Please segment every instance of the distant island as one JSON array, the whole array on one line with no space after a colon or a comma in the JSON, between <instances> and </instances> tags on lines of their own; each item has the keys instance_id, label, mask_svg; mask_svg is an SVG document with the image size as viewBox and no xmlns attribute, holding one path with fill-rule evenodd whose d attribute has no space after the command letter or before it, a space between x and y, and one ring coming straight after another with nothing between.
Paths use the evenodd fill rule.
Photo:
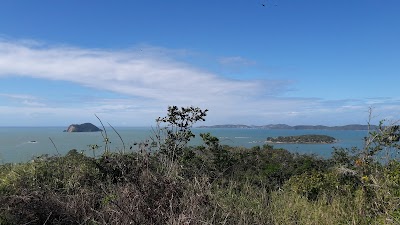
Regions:
<instances>
[{"instance_id":1,"label":"distant island","mask_svg":"<svg viewBox=\"0 0 400 225\"><path fill-rule=\"evenodd\" d=\"M320 135L310 134L312 135L307 135L289 136L269 137L268 137L266 142L269 143L279 143L298 144L331 144L336 142L337 140L333 137L326 135Z\"/></svg>"},{"instance_id":2,"label":"distant island","mask_svg":"<svg viewBox=\"0 0 400 225\"><path fill-rule=\"evenodd\" d=\"M235 128L256 129L268 129L272 130L276 129L297 130L368 130L368 127L373 130L379 128L375 125L371 125L370 127L367 125L353 124L341 126L335 126L313 125L301 125L291 126L284 124L273 124L257 126L258 125L241 125L227 124L225 125L201 126L197 127L200 128Z\"/></svg>"},{"instance_id":3,"label":"distant island","mask_svg":"<svg viewBox=\"0 0 400 225\"><path fill-rule=\"evenodd\" d=\"M94 132L103 131L100 129L96 126L90 123L84 123L82 124L72 124L63 132Z\"/></svg>"}]
</instances>

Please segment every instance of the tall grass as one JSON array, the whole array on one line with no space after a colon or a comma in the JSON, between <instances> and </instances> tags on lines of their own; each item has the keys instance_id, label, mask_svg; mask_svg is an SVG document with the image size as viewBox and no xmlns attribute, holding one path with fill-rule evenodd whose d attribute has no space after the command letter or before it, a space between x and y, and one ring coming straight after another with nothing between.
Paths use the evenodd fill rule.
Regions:
<instances>
[{"instance_id":1,"label":"tall grass","mask_svg":"<svg viewBox=\"0 0 400 225\"><path fill-rule=\"evenodd\" d=\"M161 132L154 132L160 136L139 144L139 151L131 153L124 152L112 153L106 147L104 153L98 157L89 157L72 149L66 156L42 156L26 163L0 165L0 224L181 224L340 224L400 224L400 162L393 160L384 163L368 158L368 149L358 154L343 149L334 151L332 159L322 159L315 156L294 154L282 149L275 149L271 146L267 146L249 149L218 145L218 138L205 134L201 135L204 141L204 146L189 147L184 144L192 137L189 126L181 129L186 123L180 120L174 120L174 125L166 128ZM170 117L182 113L190 113L191 108L186 109L170 108ZM192 117L186 115L188 119L202 119L199 109L192 107L194 111L200 113ZM396 147L396 143L379 142L385 146ZM389 136L398 135L396 128L391 133L380 132ZM388 140L375 135L375 140L384 141ZM172 121L167 116L159 121ZM378 152L380 148L375 145L373 151Z\"/></svg>"}]
</instances>

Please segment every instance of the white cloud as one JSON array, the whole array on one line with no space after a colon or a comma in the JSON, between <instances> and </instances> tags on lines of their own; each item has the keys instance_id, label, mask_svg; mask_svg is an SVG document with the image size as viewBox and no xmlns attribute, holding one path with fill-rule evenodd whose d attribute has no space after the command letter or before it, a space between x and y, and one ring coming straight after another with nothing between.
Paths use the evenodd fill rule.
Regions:
<instances>
[{"instance_id":1,"label":"white cloud","mask_svg":"<svg viewBox=\"0 0 400 225\"><path fill-rule=\"evenodd\" d=\"M29 106L34 106L39 107L46 106L45 104L35 101L25 100L21 102L23 103L22 104Z\"/></svg>"},{"instance_id":2,"label":"white cloud","mask_svg":"<svg viewBox=\"0 0 400 225\"><path fill-rule=\"evenodd\" d=\"M226 65L243 66L249 66L257 64L255 63L257 62L238 56L233 56L229 57L222 57L218 59L218 62L221 64Z\"/></svg>"},{"instance_id":3,"label":"white cloud","mask_svg":"<svg viewBox=\"0 0 400 225\"><path fill-rule=\"evenodd\" d=\"M69 81L90 87L141 97L166 101L172 101L183 104L196 99L204 101L221 96L244 94L250 94L255 91L269 90L255 81L240 81L227 79L205 71L200 70L153 52L152 48L141 50L147 53L142 55L136 51L111 51L91 49L84 49L69 47L50 47L1 41L0 46L0 76L6 76L13 75L47 79Z\"/></svg>"},{"instance_id":4,"label":"white cloud","mask_svg":"<svg viewBox=\"0 0 400 225\"><path fill-rule=\"evenodd\" d=\"M45 104L40 102L40 98L35 97L35 96L23 94L16 94L0 93L0 97L4 97L10 99L23 105L30 106L45 106Z\"/></svg>"},{"instance_id":5,"label":"white cloud","mask_svg":"<svg viewBox=\"0 0 400 225\"><path fill-rule=\"evenodd\" d=\"M23 100L37 100L37 97L31 95L17 94L1 93L0 92L0 97L4 97L12 99Z\"/></svg>"},{"instance_id":6,"label":"white cloud","mask_svg":"<svg viewBox=\"0 0 400 225\"><path fill-rule=\"evenodd\" d=\"M344 123L364 122L367 117L366 111L370 103L379 103L379 107L391 110L392 114L400 112L397 102L393 99L365 100L356 99L328 101L317 98L292 98L282 97L285 92L290 89L294 82L286 80L234 80L203 70L182 62L176 59L190 53L181 50L177 51L142 45L140 49L114 50L89 49L64 46L49 46L32 41L13 42L0 39L0 77L14 76L73 82L79 85L121 94L122 98L108 98L102 97L82 99L72 106L52 104L51 100L18 93L0 93L0 97L12 99L22 104L18 106L2 106L0 114L22 123L34 117L39 125L45 121L49 123L75 117L88 119L93 118L94 113L101 115L105 120L117 125L121 123L133 125L151 125L156 117L164 115L168 105L192 105L210 109L208 124L223 123L239 123L256 124L279 123L336 124L340 119ZM252 62L240 57L220 58L220 63L252 64Z\"/></svg>"}]
</instances>

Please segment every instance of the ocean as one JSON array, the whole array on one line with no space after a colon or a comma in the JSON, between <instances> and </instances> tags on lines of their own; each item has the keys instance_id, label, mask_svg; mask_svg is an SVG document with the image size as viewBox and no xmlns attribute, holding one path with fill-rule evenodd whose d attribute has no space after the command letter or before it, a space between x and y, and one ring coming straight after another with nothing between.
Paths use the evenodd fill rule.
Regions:
<instances>
[{"instance_id":1,"label":"ocean","mask_svg":"<svg viewBox=\"0 0 400 225\"><path fill-rule=\"evenodd\" d=\"M69 150L74 149L84 152L89 155L94 155L88 146L96 144L101 146L96 154L100 155L104 148L104 144L102 136L100 132L79 133L72 133L62 132L66 128L60 127L0 127L0 164L20 162L25 162L43 154L54 155L58 153L65 155ZM192 130L196 137L189 145L198 145L202 144L199 134L209 132L220 139L220 143L233 146L243 146L249 148L255 146L263 146L267 137L309 134L320 134L332 136L339 141L333 144L273 144L275 148L283 148L293 152L312 154L316 154L322 157L326 158L330 157L334 147L342 147L347 148L356 147L363 148L363 138L367 135L367 131L360 131L316 130L278 130L256 129L228 128L193 128ZM128 151L136 151L137 146L133 143L138 143L147 139L152 135L152 128L148 127L121 127L116 129L124 141ZM106 127L108 136L111 142L110 147L111 151L119 151L123 149L122 142L116 133L110 128ZM133 145L132 150L128 148Z\"/></svg>"}]
</instances>

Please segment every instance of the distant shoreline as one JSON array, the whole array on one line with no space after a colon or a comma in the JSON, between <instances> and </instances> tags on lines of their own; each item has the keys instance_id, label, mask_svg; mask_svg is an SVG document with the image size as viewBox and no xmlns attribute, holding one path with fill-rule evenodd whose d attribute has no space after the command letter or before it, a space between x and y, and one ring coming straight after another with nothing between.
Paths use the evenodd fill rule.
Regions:
<instances>
[{"instance_id":1,"label":"distant shoreline","mask_svg":"<svg viewBox=\"0 0 400 225\"><path fill-rule=\"evenodd\" d=\"M363 131L370 130L368 129L374 130L378 128L378 126L374 125L370 125L352 124L340 126L335 126L313 125L300 125L292 126L284 124L273 124L257 126L257 125L225 124L227 125L221 125L203 126L195 127L198 128L205 128L209 129L212 128L226 128L247 129L258 129L279 130L351 130L355 131L358 130Z\"/></svg>"}]
</instances>

